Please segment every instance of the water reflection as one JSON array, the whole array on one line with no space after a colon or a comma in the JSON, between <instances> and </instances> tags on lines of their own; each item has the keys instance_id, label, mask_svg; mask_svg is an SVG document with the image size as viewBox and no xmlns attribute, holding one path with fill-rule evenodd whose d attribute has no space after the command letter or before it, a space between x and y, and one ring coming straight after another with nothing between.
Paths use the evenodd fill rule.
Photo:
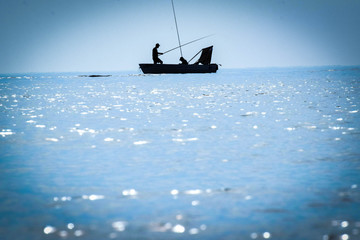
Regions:
<instances>
[{"instance_id":1,"label":"water reflection","mask_svg":"<svg viewBox=\"0 0 360 240\"><path fill-rule=\"evenodd\" d=\"M1 156L0 166L1 186L0 213L7 218L0 218L0 232L5 233L7 239L59 239L224 239L359 239L360 220L356 210L360 204L359 179L359 95L359 71L345 68L339 71L304 69L230 70L214 75L152 76L115 74L107 78L80 78L73 74L40 74L0 77L0 139Z\"/></svg>"}]
</instances>

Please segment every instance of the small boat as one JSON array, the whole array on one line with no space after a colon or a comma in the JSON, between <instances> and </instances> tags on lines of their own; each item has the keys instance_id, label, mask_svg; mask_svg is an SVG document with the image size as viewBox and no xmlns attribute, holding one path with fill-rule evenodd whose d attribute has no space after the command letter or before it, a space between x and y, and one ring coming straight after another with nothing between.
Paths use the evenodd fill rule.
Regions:
<instances>
[{"instance_id":1,"label":"small boat","mask_svg":"<svg viewBox=\"0 0 360 240\"><path fill-rule=\"evenodd\" d=\"M173 11L178 40L179 46L169 50L161 54L164 54L178 48L180 49L181 58L179 59L183 62L184 59L185 64L162 64L140 63L139 65L141 69L144 74L174 74L197 73L215 73L218 69L218 65L211 62L212 53L213 49L213 46L208 47L201 50L192 58L189 61L193 60L200 52L201 54L199 60L193 64L189 64L183 57L182 51L181 47L197 41L209 36L207 36L197 39L182 45L180 39L176 18L175 10L173 0L171 0L172 4Z\"/></svg>"},{"instance_id":2,"label":"small boat","mask_svg":"<svg viewBox=\"0 0 360 240\"><path fill-rule=\"evenodd\" d=\"M218 69L218 65L216 64L202 65L191 64L187 65L181 64L148 64L144 63L146 64L139 64L141 69L142 70L144 74L174 74L195 73L215 73Z\"/></svg>"},{"instance_id":3,"label":"small boat","mask_svg":"<svg viewBox=\"0 0 360 240\"><path fill-rule=\"evenodd\" d=\"M143 63L139 65L144 74L173 74L196 73L215 73L218 69L218 64L211 64L211 59L213 46L205 48L198 52L190 61L194 58L201 52L201 55L198 61L194 64L155 64Z\"/></svg>"}]
</instances>

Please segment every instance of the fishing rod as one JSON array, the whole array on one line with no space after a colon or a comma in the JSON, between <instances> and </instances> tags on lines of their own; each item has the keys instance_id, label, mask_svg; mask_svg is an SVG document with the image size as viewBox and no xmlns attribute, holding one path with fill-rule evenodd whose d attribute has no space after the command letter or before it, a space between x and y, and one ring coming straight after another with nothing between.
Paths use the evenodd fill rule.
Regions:
<instances>
[{"instance_id":1,"label":"fishing rod","mask_svg":"<svg viewBox=\"0 0 360 240\"><path fill-rule=\"evenodd\" d=\"M183 56L181 46L180 38L178 28L176 16L175 11L173 0L170 2L172 2L172 6L174 17L176 27L178 40L179 45L180 49L181 57Z\"/></svg>"},{"instance_id":2,"label":"fishing rod","mask_svg":"<svg viewBox=\"0 0 360 240\"><path fill-rule=\"evenodd\" d=\"M178 48L182 48L181 47L192 43L203 39L214 35L213 33L212 35L208 35L194 40L186 43L182 45L176 47L164 52L163 54L167 53L174 50Z\"/></svg>"}]
</instances>

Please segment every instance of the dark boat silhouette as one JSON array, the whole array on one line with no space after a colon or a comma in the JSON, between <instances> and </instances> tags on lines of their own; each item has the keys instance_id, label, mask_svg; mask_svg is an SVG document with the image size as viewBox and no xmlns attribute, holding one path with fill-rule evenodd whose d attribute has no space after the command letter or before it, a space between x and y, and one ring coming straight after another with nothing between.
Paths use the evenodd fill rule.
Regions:
<instances>
[{"instance_id":1,"label":"dark boat silhouette","mask_svg":"<svg viewBox=\"0 0 360 240\"><path fill-rule=\"evenodd\" d=\"M197 65L193 64L189 65L175 64L139 64L141 69L142 70L144 74L174 74L195 73L215 73L218 69L218 65L216 64L202 65Z\"/></svg>"},{"instance_id":2,"label":"dark boat silhouette","mask_svg":"<svg viewBox=\"0 0 360 240\"><path fill-rule=\"evenodd\" d=\"M182 73L180 74L189 73L215 73L218 69L218 65L211 62L212 52L213 46L205 48L198 52L190 61L194 58L201 52L201 55L198 61L193 64L157 64L143 63L139 64L140 67L144 74L173 74Z\"/></svg>"},{"instance_id":3,"label":"dark boat silhouette","mask_svg":"<svg viewBox=\"0 0 360 240\"><path fill-rule=\"evenodd\" d=\"M218 69L218 65L214 63L211 63L212 52L213 50L213 46L208 47L201 50L192 58L189 61L193 60L199 53L201 53L200 57L197 62L193 64L189 64L183 57L181 47L202 39L208 37L208 36L203 37L192 41L182 45L181 46L179 33L176 18L175 10L173 0L171 1L172 5L177 34L179 46L167 51L161 54L164 54L178 48L180 49L181 56L180 60L184 63L180 64L163 64L161 60L157 58L162 63L160 64L156 64L157 61L154 60L154 64L148 63L140 63L139 65L141 69L144 74L175 74L182 73L180 74L189 73L215 73Z\"/></svg>"}]
</instances>

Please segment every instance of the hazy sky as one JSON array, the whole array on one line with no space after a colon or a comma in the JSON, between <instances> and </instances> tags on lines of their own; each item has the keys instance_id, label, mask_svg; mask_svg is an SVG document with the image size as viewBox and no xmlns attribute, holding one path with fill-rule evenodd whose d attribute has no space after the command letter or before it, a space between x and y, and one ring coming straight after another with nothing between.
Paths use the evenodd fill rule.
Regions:
<instances>
[{"instance_id":1,"label":"hazy sky","mask_svg":"<svg viewBox=\"0 0 360 240\"><path fill-rule=\"evenodd\" d=\"M105 71L137 70L140 62L152 62L151 51L157 41L161 44L160 51L165 51L177 46L177 39L171 4L171 0L0 0L0 73L22 72ZM183 48L184 58L189 59L205 46L214 45L213 62L222 64L224 68L236 68L280 66L345 65L360 65L360 0L174 0L180 34L182 43L211 34L213 36ZM179 51L174 51L161 57L165 63L178 63Z\"/></svg>"}]
</instances>

